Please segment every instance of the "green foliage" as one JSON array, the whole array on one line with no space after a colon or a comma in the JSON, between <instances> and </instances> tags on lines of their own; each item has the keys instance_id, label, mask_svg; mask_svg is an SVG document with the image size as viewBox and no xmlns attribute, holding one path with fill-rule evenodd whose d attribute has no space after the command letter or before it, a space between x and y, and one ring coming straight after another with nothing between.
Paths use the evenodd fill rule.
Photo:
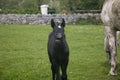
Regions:
<instances>
[{"instance_id":1,"label":"green foliage","mask_svg":"<svg viewBox=\"0 0 120 80\"><path fill-rule=\"evenodd\" d=\"M97 20L93 17L89 17L86 19L79 19L77 23L76 21L76 24L80 24L84 25L89 24L99 25L103 23L102 22L101 20Z\"/></svg>"},{"instance_id":2,"label":"green foliage","mask_svg":"<svg viewBox=\"0 0 120 80\"><path fill-rule=\"evenodd\" d=\"M103 5L103 0L69 0L69 7L73 9L79 9L88 10L97 9L101 9L102 3Z\"/></svg>"},{"instance_id":3,"label":"green foliage","mask_svg":"<svg viewBox=\"0 0 120 80\"><path fill-rule=\"evenodd\" d=\"M48 6L51 8L55 8L57 13L59 13L64 10L66 10L70 12L71 11L78 9L83 9L87 10L96 9L101 9L102 5L104 0L0 0L0 9L2 9L2 11L0 11L0 13L38 13L40 10L40 6L44 4L50 5Z\"/></svg>"},{"instance_id":4,"label":"green foliage","mask_svg":"<svg viewBox=\"0 0 120 80\"><path fill-rule=\"evenodd\" d=\"M0 25L0 74L0 80L52 80L52 76L51 72L50 63L48 58L47 49L47 45L48 35L52 30L52 28L48 25ZM65 30L67 42L68 42L70 50L69 63L67 72L68 74L68 79L71 80L119 80L120 78L120 63L118 66L118 76L108 76L109 68L110 68L107 62L107 58L103 48L104 43L103 45L104 33L103 26L99 25L66 25ZM116 55L118 56L118 62L120 59L120 55ZM118 53L120 52L119 50Z\"/></svg>"},{"instance_id":5,"label":"green foliage","mask_svg":"<svg viewBox=\"0 0 120 80\"><path fill-rule=\"evenodd\" d=\"M11 13L15 14L13 13L18 14L27 14L25 13L33 14L34 12L34 14L38 13L38 10L30 9L18 9L20 10L14 9L5 9L0 12L2 15L2 13L6 14L10 13L13 14Z\"/></svg>"},{"instance_id":6,"label":"green foliage","mask_svg":"<svg viewBox=\"0 0 120 80\"><path fill-rule=\"evenodd\" d=\"M38 8L37 1L35 0L1 0L0 2L0 6L1 10L0 13L7 13L5 14L10 13L38 13Z\"/></svg>"}]
</instances>

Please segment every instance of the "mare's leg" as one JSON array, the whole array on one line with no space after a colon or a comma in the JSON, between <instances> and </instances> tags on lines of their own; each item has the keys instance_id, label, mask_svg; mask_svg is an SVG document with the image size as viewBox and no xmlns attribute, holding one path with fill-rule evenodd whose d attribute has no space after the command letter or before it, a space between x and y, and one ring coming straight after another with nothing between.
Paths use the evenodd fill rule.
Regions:
<instances>
[{"instance_id":1,"label":"mare's leg","mask_svg":"<svg viewBox=\"0 0 120 80\"><path fill-rule=\"evenodd\" d=\"M109 74L110 75L117 75L116 69L117 67L117 56L116 58L117 54L117 42L116 35L116 31L112 31L111 35L109 39L110 50L111 56L111 63L110 61L111 65L111 68Z\"/></svg>"},{"instance_id":2,"label":"mare's leg","mask_svg":"<svg viewBox=\"0 0 120 80\"><path fill-rule=\"evenodd\" d=\"M109 47L109 40L108 36L105 36L104 43L105 50L107 54L108 58L108 61L110 65L111 59L111 55Z\"/></svg>"},{"instance_id":3,"label":"mare's leg","mask_svg":"<svg viewBox=\"0 0 120 80\"><path fill-rule=\"evenodd\" d=\"M62 63L64 64L61 65L62 73L62 80L67 80L67 75L66 71L67 71L68 60Z\"/></svg>"},{"instance_id":4,"label":"mare's leg","mask_svg":"<svg viewBox=\"0 0 120 80\"><path fill-rule=\"evenodd\" d=\"M116 36L117 34L117 46L119 46L119 37L120 31L117 31Z\"/></svg>"},{"instance_id":5,"label":"mare's leg","mask_svg":"<svg viewBox=\"0 0 120 80\"><path fill-rule=\"evenodd\" d=\"M116 69L117 65L117 57L116 59L117 51L117 47L116 43L117 45L116 40L116 32L113 28L112 30L109 26L107 27L106 25L105 30L105 31L107 39L106 38L107 41L105 42L107 42L105 46L107 51L109 51L109 57L110 55L109 59L110 57L110 62L111 68L109 72L109 75L117 75Z\"/></svg>"}]
</instances>

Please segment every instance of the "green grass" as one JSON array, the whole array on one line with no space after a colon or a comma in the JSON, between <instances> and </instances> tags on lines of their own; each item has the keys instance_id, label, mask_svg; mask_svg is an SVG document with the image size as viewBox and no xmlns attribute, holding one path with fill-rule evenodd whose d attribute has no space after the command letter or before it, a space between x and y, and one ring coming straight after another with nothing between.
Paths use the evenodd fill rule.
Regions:
<instances>
[{"instance_id":1,"label":"green grass","mask_svg":"<svg viewBox=\"0 0 120 80\"><path fill-rule=\"evenodd\" d=\"M50 63L48 59L47 51L46 47L47 47L48 34L50 33L52 29L49 25L0 25L0 80L52 80L50 67ZM68 25L65 29L68 45L69 43L70 53L70 58L67 72L69 80L120 80L120 63L118 66L118 76L109 76L107 75L109 71L110 67L107 62L107 58L105 53L104 50L104 44L103 46L104 40L104 31L103 26L99 25ZM118 64L120 60L120 55L118 53ZM120 53L120 51L117 52Z\"/></svg>"}]
</instances>

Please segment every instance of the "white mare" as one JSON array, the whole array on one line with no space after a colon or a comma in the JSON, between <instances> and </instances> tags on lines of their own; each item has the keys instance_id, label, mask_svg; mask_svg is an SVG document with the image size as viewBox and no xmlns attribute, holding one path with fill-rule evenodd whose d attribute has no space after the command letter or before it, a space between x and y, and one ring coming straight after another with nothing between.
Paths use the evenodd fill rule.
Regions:
<instances>
[{"instance_id":1,"label":"white mare","mask_svg":"<svg viewBox=\"0 0 120 80\"><path fill-rule=\"evenodd\" d=\"M118 43L117 45L118 41L117 43L118 40L117 35L118 31L120 31L120 0L105 0L102 10L101 14L101 18L104 24L105 32L105 38L104 42L105 46L105 50L108 54L109 58L109 61L111 68L109 72L109 75L117 75L117 70L116 72L117 66L117 49Z\"/></svg>"}]
</instances>

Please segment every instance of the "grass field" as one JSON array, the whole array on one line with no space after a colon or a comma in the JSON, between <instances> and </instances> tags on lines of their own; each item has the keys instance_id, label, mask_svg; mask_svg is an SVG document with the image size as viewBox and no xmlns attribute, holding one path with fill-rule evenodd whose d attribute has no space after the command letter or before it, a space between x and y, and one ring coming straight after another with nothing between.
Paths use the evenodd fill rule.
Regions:
<instances>
[{"instance_id":1,"label":"grass field","mask_svg":"<svg viewBox=\"0 0 120 80\"><path fill-rule=\"evenodd\" d=\"M47 48L47 43L48 35L51 31L52 30L50 26L48 25L0 25L0 80L52 80L50 67L50 63L48 59L47 51L46 46ZM65 29L68 45L69 43L70 53L70 58L67 72L69 80L120 80L120 63L118 66L118 76L109 76L107 75L109 71L110 67L107 62L107 57L104 51L103 42L104 44L104 30L102 25L68 25ZM120 60L120 54L118 54L118 64ZM120 53L120 51L117 52Z\"/></svg>"}]
</instances>

